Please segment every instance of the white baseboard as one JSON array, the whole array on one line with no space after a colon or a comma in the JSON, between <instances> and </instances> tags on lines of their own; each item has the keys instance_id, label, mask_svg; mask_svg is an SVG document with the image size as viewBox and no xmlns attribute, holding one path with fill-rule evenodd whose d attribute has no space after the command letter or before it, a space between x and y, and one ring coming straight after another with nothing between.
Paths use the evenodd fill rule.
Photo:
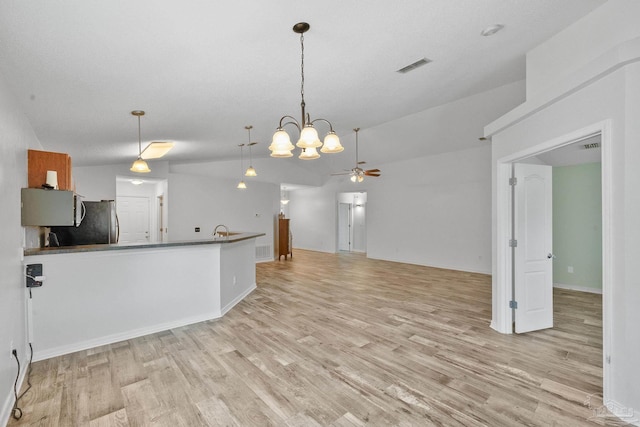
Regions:
<instances>
[{"instance_id":1,"label":"white baseboard","mask_svg":"<svg viewBox=\"0 0 640 427\"><path fill-rule=\"evenodd\" d=\"M554 283L553 286L554 288L558 288L576 291L592 293L598 294L602 294L602 289L595 288L589 287L584 287L575 285L571 285L558 283Z\"/></svg>"},{"instance_id":2,"label":"white baseboard","mask_svg":"<svg viewBox=\"0 0 640 427\"><path fill-rule=\"evenodd\" d=\"M619 422L623 422L629 425L640 426L640 411L636 411L632 408L628 408L612 400L604 402L606 407L611 414L615 415L616 419L612 419L612 425L623 425ZM611 419L611 415L603 413L600 411L596 411L595 418Z\"/></svg>"},{"instance_id":3,"label":"white baseboard","mask_svg":"<svg viewBox=\"0 0 640 427\"><path fill-rule=\"evenodd\" d=\"M257 288L256 284L254 283L252 287L246 290L246 291L239 295L221 309L221 315L223 316L237 304L241 301L248 295L252 292Z\"/></svg>"},{"instance_id":4,"label":"white baseboard","mask_svg":"<svg viewBox=\"0 0 640 427\"><path fill-rule=\"evenodd\" d=\"M8 391L8 393L4 400L0 414L0 426L7 425L12 415L12 411L15 400L13 386L13 380L12 383L12 387ZM28 360L25 356L21 364L21 369L18 376L17 390L20 391L25 378L28 366ZM25 349L25 355L27 354L26 351Z\"/></svg>"},{"instance_id":5,"label":"white baseboard","mask_svg":"<svg viewBox=\"0 0 640 427\"><path fill-rule=\"evenodd\" d=\"M221 312L215 311L193 317L186 318L142 328L132 330L96 338L71 344L56 347L42 351L34 351L33 361L43 360L104 345L112 344L118 342L180 327L209 320L217 319L221 317Z\"/></svg>"}]
</instances>

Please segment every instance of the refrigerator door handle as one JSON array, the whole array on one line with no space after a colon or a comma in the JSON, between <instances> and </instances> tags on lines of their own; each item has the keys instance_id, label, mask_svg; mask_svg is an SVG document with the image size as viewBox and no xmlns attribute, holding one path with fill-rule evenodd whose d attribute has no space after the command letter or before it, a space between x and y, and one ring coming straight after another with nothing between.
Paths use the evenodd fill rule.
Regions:
<instances>
[{"instance_id":1,"label":"refrigerator door handle","mask_svg":"<svg viewBox=\"0 0 640 427\"><path fill-rule=\"evenodd\" d=\"M116 222L116 243L120 242L119 241L120 233L120 227L119 218L116 212L115 216Z\"/></svg>"}]
</instances>

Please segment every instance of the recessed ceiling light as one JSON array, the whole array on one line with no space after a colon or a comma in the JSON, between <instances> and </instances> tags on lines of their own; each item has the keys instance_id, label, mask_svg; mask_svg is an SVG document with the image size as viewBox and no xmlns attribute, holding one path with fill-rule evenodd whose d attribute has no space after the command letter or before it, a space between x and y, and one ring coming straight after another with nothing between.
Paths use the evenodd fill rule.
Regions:
<instances>
[{"instance_id":1,"label":"recessed ceiling light","mask_svg":"<svg viewBox=\"0 0 640 427\"><path fill-rule=\"evenodd\" d=\"M164 156L167 152L173 148L174 144L173 142L152 142L142 151L141 155L142 159L156 159Z\"/></svg>"},{"instance_id":2,"label":"recessed ceiling light","mask_svg":"<svg viewBox=\"0 0 640 427\"><path fill-rule=\"evenodd\" d=\"M140 185L144 183L144 181L142 180L136 179L134 179L130 181L133 185Z\"/></svg>"},{"instance_id":3,"label":"recessed ceiling light","mask_svg":"<svg viewBox=\"0 0 640 427\"><path fill-rule=\"evenodd\" d=\"M493 35L504 28L504 25L500 24L495 24L487 27L482 30L480 34L483 36L489 36Z\"/></svg>"}]
</instances>

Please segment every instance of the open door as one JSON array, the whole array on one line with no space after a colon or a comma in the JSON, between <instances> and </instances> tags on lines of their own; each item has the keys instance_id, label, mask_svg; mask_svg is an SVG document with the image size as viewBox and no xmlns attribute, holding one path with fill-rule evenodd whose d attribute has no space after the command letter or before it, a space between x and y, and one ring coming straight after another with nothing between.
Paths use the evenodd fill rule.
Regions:
<instances>
[{"instance_id":1,"label":"open door","mask_svg":"<svg viewBox=\"0 0 640 427\"><path fill-rule=\"evenodd\" d=\"M513 241L514 278L513 295L515 311L515 333L521 333L553 327L553 271L552 238L552 166L524 164L514 164L514 177L513 208L514 234Z\"/></svg>"}]
</instances>

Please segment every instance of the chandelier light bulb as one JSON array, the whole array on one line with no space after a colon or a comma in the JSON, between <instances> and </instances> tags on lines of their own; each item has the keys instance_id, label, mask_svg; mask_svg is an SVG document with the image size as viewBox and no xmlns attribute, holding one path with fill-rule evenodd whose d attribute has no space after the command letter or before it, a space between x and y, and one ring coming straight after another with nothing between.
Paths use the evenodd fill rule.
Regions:
<instances>
[{"instance_id":1,"label":"chandelier light bulb","mask_svg":"<svg viewBox=\"0 0 640 427\"><path fill-rule=\"evenodd\" d=\"M274 134L273 136L271 145L268 147L271 152L272 150L271 157L285 158L286 157L291 157L294 155L290 152L295 148L291 142L289 136L287 132L280 127Z\"/></svg>"},{"instance_id":2,"label":"chandelier light bulb","mask_svg":"<svg viewBox=\"0 0 640 427\"><path fill-rule=\"evenodd\" d=\"M310 147L312 148L304 148L299 157L299 158L305 160L311 160L319 158L320 156L315 147Z\"/></svg>"},{"instance_id":3,"label":"chandelier light bulb","mask_svg":"<svg viewBox=\"0 0 640 427\"><path fill-rule=\"evenodd\" d=\"M299 140L296 145L301 148L305 149L310 148L316 148L322 146L322 143L319 138L318 134L316 130L310 122L301 131Z\"/></svg>"},{"instance_id":4,"label":"chandelier light bulb","mask_svg":"<svg viewBox=\"0 0 640 427\"><path fill-rule=\"evenodd\" d=\"M332 130L324 137L324 143L320 151L323 153L338 153L343 151L344 147L340 143L338 136Z\"/></svg>"}]
</instances>

